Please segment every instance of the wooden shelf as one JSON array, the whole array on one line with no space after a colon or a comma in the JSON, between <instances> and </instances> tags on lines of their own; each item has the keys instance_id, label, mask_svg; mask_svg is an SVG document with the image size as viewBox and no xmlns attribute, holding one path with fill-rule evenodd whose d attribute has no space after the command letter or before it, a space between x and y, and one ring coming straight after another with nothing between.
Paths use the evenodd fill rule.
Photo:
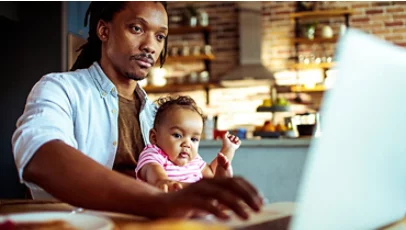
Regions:
<instances>
[{"instance_id":1,"label":"wooden shelf","mask_svg":"<svg viewBox=\"0 0 406 230\"><path fill-rule=\"evenodd\" d=\"M277 106L274 105L270 107L268 106L261 106L257 107L257 112L287 112L291 111L291 107L289 105L285 106Z\"/></svg>"},{"instance_id":2,"label":"wooden shelf","mask_svg":"<svg viewBox=\"0 0 406 230\"><path fill-rule=\"evenodd\" d=\"M291 92L305 92L303 93L308 92L323 92L327 90L325 87L326 86L321 85L317 85L313 88L307 88L303 86L291 86Z\"/></svg>"},{"instance_id":3,"label":"wooden shelf","mask_svg":"<svg viewBox=\"0 0 406 230\"><path fill-rule=\"evenodd\" d=\"M166 61L168 62L166 63L175 62L191 62L198 61L209 60L211 61L215 59L214 55L205 55L201 54L203 55L185 56L169 56Z\"/></svg>"},{"instance_id":4,"label":"wooden shelf","mask_svg":"<svg viewBox=\"0 0 406 230\"><path fill-rule=\"evenodd\" d=\"M307 88L303 86L288 86L285 85L281 86L276 86L277 92L280 93L290 93L295 92L312 93L318 93L326 91L327 89L323 86L316 85L314 88Z\"/></svg>"},{"instance_id":5,"label":"wooden shelf","mask_svg":"<svg viewBox=\"0 0 406 230\"><path fill-rule=\"evenodd\" d=\"M336 36L337 37L327 38L315 38L311 40L307 38L294 38L292 39L292 43L307 44L327 43L336 43L338 41L338 37Z\"/></svg>"},{"instance_id":6,"label":"wooden shelf","mask_svg":"<svg viewBox=\"0 0 406 230\"><path fill-rule=\"evenodd\" d=\"M217 88L221 86L215 83L196 83L194 84L190 83L186 83L184 84L174 84L166 85L161 87L155 86L145 86L144 89L147 93L172 93L188 91L201 90L216 88Z\"/></svg>"},{"instance_id":7,"label":"wooden shelf","mask_svg":"<svg viewBox=\"0 0 406 230\"><path fill-rule=\"evenodd\" d=\"M336 66L336 63L327 63L313 64L315 63L308 64L300 63L297 63L289 65L290 68L297 69L313 69L317 68L328 69L332 68Z\"/></svg>"},{"instance_id":8,"label":"wooden shelf","mask_svg":"<svg viewBox=\"0 0 406 230\"><path fill-rule=\"evenodd\" d=\"M322 10L312 11L298 12L290 14L290 16L292 19L301 18L311 18L330 17L336 17L341 16L354 14L352 10L348 10L344 9L342 10Z\"/></svg>"},{"instance_id":9,"label":"wooden shelf","mask_svg":"<svg viewBox=\"0 0 406 230\"><path fill-rule=\"evenodd\" d=\"M203 27L204 26L187 27L183 27L184 26L180 27L171 27L169 30L169 35L178 35L192 33L209 32L211 31L211 27L207 26Z\"/></svg>"}]
</instances>

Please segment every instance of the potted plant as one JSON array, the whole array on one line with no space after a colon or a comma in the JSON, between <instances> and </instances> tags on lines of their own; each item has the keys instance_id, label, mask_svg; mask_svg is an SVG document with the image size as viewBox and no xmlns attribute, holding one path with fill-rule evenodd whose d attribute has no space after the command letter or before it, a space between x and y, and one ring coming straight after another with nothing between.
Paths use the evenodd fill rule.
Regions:
<instances>
[{"instance_id":1,"label":"potted plant","mask_svg":"<svg viewBox=\"0 0 406 230\"><path fill-rule=\"evenodd\" d=\"M314 22L306 24L304 24L302 28L303 30L304 37L305 37L310 40L312 40L314 39L316 30L318 23L317 21Z\"/></svg>"}]
</instances>

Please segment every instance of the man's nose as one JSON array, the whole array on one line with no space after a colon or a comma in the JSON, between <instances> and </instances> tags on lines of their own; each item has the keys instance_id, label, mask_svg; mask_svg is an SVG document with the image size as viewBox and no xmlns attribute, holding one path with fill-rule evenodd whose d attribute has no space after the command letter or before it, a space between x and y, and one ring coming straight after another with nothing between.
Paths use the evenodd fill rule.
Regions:
<instances>
[{"instance_id":1,"label":"man's nose","mask_svg":"<svg viewBox=\"0 0 406 230\"><path fill-rule=\"evenodd\" d=\"M145 52L150 54L154 54L155 53L154 42L154 36L150 34L146 34L141 44L141 50Z\"/></svg>"}]
</instances>

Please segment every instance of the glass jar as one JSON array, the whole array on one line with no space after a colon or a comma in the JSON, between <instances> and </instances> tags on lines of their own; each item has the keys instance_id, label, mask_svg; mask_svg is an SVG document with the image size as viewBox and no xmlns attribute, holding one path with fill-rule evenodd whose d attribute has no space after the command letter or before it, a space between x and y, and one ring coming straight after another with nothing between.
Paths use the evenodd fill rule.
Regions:
<instances>
[{"instance_id":1,"label":"glass jar","mask_svg":"<svg viewBox=\"0 0 406 230\"><path fill-rule=\"evenodd\" d=\"M209 24L209 18L208 14L204 11L203 10L199 10L198 15L198 22L200 26L208 26Z\"/></svg>"}]
</instances>

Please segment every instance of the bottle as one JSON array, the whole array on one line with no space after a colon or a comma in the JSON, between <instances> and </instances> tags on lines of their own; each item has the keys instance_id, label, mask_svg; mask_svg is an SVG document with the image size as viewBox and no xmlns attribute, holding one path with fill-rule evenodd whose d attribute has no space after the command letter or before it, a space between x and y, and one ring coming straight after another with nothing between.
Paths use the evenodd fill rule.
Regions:
<instances>
[{"instance_id":1,"label":"bottle","mask_svg":"<svg viewBox=\"0 0 406 230\"><path fill-rule=\"evenodd\" d=\"M204 135L206 140L213 140L214 138L214 120L212 115L207 115L206 120L205 118L204 131Z\"/></svg>"},{"instance_id":2,"label":"bottle","mask_svg":"<svg viewBox=\"0 0 406 230\"><path fill-rule=\"evenodd\" d=\"M275 85L272 85L271 88L271 102L272 106L274 104L276 104L277 98L277 91Z\"/></svg>"}]
</instances>

